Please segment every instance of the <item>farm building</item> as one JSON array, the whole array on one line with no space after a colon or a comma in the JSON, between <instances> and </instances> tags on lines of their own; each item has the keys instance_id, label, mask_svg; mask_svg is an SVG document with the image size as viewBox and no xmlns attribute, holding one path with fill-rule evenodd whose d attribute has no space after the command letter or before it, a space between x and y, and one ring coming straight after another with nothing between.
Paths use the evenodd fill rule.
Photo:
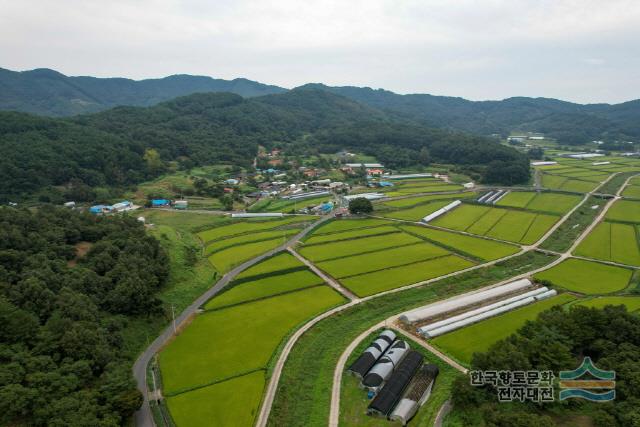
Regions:
<instances>
[{"instance_id":1,"label":"farm building","mask_svg":"<svg viewBox=\"0 0 640 427\"><path fill-rule=\"evenodd\" d=\"M383 164L377 163L347 163L344 165L350 168L362 168L360 167L369 168L384 168Z\"/></svg>"},{"instance_id":2,"label":"farm building","mask_svg":"<svg viewBox=\"0 0 640 427\"><path fill-rule=\"evenodd\" d=\"M415 374L422 365L424 358L421 354L411 349L400 364L389 380L376 396L368 407L367 414L374 415L388 416L392 411Z\"/></svg>"},{"instance_id":3,"label":"farm building","mask_svg":"<svg viewBox=\"0 0 640 427\"><path fill-rule=\"evenodd\" d=\"M428 399L430 395L436 379L439 373L439 368L433 364L428 364L423 366L416 374L409 385L406 392L389 417L393 421L399 421L405 426L419 409Z\"/></svg>"},{"instance_id":4,"label":"farm building","mask_svg":"<svg viewBox=\"0 0 640 427\"><path fill-rule=\"evenodd\" d=\"M112 208L114 211L119 212L125 211L133 209L133 204L129 201L123 201L113 205Z\"/></svg>"},{"instance_id":5,"label":"farm building","mask_svg":"<svg viewBox=\"0 0 640 427\"><path fill-rule=\"evenodd\" d=\"M112 206L106 205L94 205L89 208L89 212L93 214L103 214L112 212Z\"/></svg>"},{"instance_id":6,"label":"farm building","mask_svg":"<svg viewBox=\"0 0 640 427\"><path fill-rule=\"evenodd\" d=\"M408 324L414 323L443 315L447 313L485 302L489 300L510 294L520 292L532 286L532 282L528 279L520 279L503 285L451 298L444 301L435 303L406 312L399 317L401 321Z\"/></svg>"},{"instance_id":7,"label":"farm building","mask_svg":"<svg viewBox=\"0 0 640 427\"><path fill-rule=\"evenodd\" d=\"M248 218L267 217L282 217L285 215L282 213L270 212L272 213L235 213L231 214L232 219L233 218Z\"/></svg>"},{"instance_id":8,"label":"farm building","mask_svg":"<svg viewBox=\"0 0 640 427\"><path fill-rule=\"evenodd\" d=\"M426 178L433 177L433 174L429 173L417 173L413 174L402 174L390 175L386 176L387 179L396 180L404 179L421 178Z\"/></svg>"},{"instance_id":9,"label":"farm building","mask_svg":"<svg viewBox=\"0 0 640 427\"><path fill-rule=\"evenodd\" d=\"M348 371L357 377L362 379L374 365L380 357L396 339L396 334L390 330L385 330L377 337L353 363L348 369Z\"/></svg>"},{"instance_id":10,"label":"farm building","mask_svg":"<svg viewBox=\"0 0 640 427\"><path fill-rule=\"evenodd\" d=\"M577 153L575 154L570 154L564 155L562 156L567 157L575 159L588 159L598 157L602 157L605 155L601 153Z\"/></svg>"},{"instance_id":11,"label":"farm building","mask_svg":"<svg viewBox=\"0 0 640 427\"><path fill-rule=\"evenodd\" d=\"M359 198L364 198L368 200L376 200L384 197L386 196L382 193L359 193L361 194L356 194L344 196L344 199L347 201L353 200Z\"/></svg>"},{"instance_id":12,"label":"farm building","mask_svg":"<svg viewBox=\"0 0 640 427\"><path fill-rule=\"evenodd\" d=\"M182 210L186 210L188 207L188 201L186 200L176 200L173 205L174 209Z\"/></svg>"},{"instance_id":13,"label":"farm building","mask_svg":"<svg viewBox=\"0 0 640 427\"><path fill-rule=\"evenodd\" d=\"M404 358L409 350L409 346L406 341L399 340L399 341L394 342L384 354L365 376L362 381L362 386L376 392L390 376L394 370Z\"/></svg>"},{"instance_id":14,"label":"farm building","mask_svg":"<svg viewBox=\"0 0 640 427\"><path fill-rule=\"evenodd\" d=\"M557 295L557 291L544 288L544 290L536 290L492 304L486 309L485 307L460 315L462 318L439 327L431 328L432 324L418 329L426 338L433 338L440 335L489 318L544 299ZM528 294L530 296L523 296Z\"/></svg>"},{"instance_id":15,"label":"farm building","mask_svg":"<svg viewBox=\"0 0 640 427\"><path fill-rule=\"evenodd\" d=\"M282 197L283 199L294 200L299 200L307 198L324 196L327 195L327 196L331 194L329 191L325 190L320 190L322 191L313 191L305 193Z\"/></svg>"},{"instance_id":16,"label":"farm building","mask_svg":"<svg viewBox=\"0 0 640 427\"><path fill-rule=\"evenodd\" d=\"M151 207L157 208L166 207L170 206L170 201L166 199L155 199L151 200Z\"/></svg>"},{"instance_id":17,"label":"farm building","mask_svg":"<svg viewBox=\"0 0 640 427\"><path fill-rule=\"evenodd\" d=\"M76 203L73 201L68 202L64 203L64 207L70 208L74 208L76 207Z\"/></svg>"},{"instance_id":18,"label":"farm building","mask_svg":"<svg viewBox=\"0 0 640 427\"><path fill-rule=\"evenodd\" d=\"M554 161L534 161L536 162L531 162L531 166L544 166L555 165L559 163L555 161Z\"/></svg>"},{"instance_id":19,"label":"farm building","mask_svg":"<svg viewBox=\"0 0 640 427\"><path fill-rule=\"evenodd\" d=\"M427 223L440 216L450 211L461 204L461 200L457 200L450 203L445 206L426 216L422 219L422 222Z\"/></svg>"},{"instance_id":20,"label":"farm building","mask_svg":"<svg viewBox=\"0 0 640 427\"><path fill-rule=\"evenodd\" d=\"M224 181L225 184L230 185L237 185L239 184L239 180L231 178Z\"/></svg>"}]
</instances>

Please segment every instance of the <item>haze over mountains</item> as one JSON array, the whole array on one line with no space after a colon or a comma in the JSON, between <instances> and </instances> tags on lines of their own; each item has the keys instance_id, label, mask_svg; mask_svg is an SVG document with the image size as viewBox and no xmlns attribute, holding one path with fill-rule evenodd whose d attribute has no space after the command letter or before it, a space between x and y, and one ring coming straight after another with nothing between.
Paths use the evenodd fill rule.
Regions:
<instances>
[{"instance_id":1,"label":"haze over mountains","mask_svg":"<svg viewBox=\"0 0 640 427\"><path fill-rule=\"evenodd\" d=\"M546 98L513 97L500 101L471 101L461 98L420 94L401 95L381 89L353 87L332 87L321 84L309 84L302 87L323 90L345 97L395 116L429 126L463 131L482 135L505 134L515 131L542 132L568 144L582 143L595 139L615 140L640 138L640 99L619 104L579 104ZM244 79L224 80L201 76L181 75L137 81L120 78L70 77L49 69L39 69L21 72L0 69L0 109L19 111L48 116L67 116L101 111L120 105L149 106L180 96L201 92L231 92L247 98L286 92L285 88Z\"/></svg>"}]
</instances>

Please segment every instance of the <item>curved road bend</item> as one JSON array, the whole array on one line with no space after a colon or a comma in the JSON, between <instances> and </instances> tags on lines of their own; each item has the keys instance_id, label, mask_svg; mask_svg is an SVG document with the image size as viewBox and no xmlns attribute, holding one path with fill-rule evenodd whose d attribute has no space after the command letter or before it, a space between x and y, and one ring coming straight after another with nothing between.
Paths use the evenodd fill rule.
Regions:
<instances>
[{"instance_id":1,"label":"curved road bend","mask_svg":"<svg viewBox=\"0 0 640 427\"><path fill-rule=\"evenodd\" d=\"M308 226L283 244L272 250L259 256L245 262L229 271L225 275L184 310L175 320L175 324L179 328L181 324L191 316L196 313L200 306L217 294L237 276L241 272L255 264L279 252L287 249L290 245L294 244L301 239L315 227L333 217L329 215L321 218ZM173 327L170 323L162 332L144 351L137 359L133 366L133 371L138 387L142 394L144 399L142 407L134 414L135 424L140 427L154 427L155 423L151 411L149 403L149 392L147 384L147 367L153 357L174 335Z\"/></svg>"}]
</instances>

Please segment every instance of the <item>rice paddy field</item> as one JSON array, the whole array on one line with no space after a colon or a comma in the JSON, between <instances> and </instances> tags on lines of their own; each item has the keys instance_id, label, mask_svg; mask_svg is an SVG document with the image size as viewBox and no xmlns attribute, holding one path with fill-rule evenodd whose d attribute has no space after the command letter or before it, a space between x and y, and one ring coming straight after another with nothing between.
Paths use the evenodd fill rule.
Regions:
<instances>
[{"instance_id":1,"label":"rice paddy field","mask_svg":"<svg viewBox=\"0 0 640 427\"><path fill-rule=\"evenodd\" d=\"M448 255L446 256L410 264L398 267L394 267L350 277L341 280L342 284L348 288L357 295L361 297L378 293L403 286L426 280L474 266L475 263L456 255Z\"/></svg>"},{"instance_id":2,"label":"rice paddy field","mask_svg":"<svg viewBox=\"0 0 640 427\"><path fill-rule=\"evenodd\" d=\"M576 249L575 254L580 256L614 262L634 266L640 266L640 249L639 226L637 225L604 221L597 225L593 231L586 237Z\"/></svg>"},{"instance_id":3,"label":"rice paddy field","mask_svg":"<svg viewBox=\"0 0 640 427\"><path fill-rule=\"evenodd\" d=\"M468 366L471 361L474 352L485 352L494 343L507 337L515 332L529 320L533 320L542 312L555 306L563 305L575 300L574 296L567 294L561 294L554 297L531 304L468 326L434 338L430 342L460 362Z\"/></svg>"},{"instance_id":4,"label":"rice paddy field","mask_svg":"<svg viewBox=\"0 0 640 427\"><path fill-rule=\"evenodd\" d=\"M300 200L278 199L267 198L259 201L250 206L248 210L250 212L282 212L287 213L307 207L312 206L316 206L331 200L333 196L327 195L319 197L312 197Z\"/></svg>"},{"instance_id":5,"label":"rice paddy field","mask_svg":"<svg viewBox=\"0 0 640 427\"><path fill-rule=\"evenodd\" d=\"M393 226L384 225L361 229L348 230L341 232L326 234L313 235L304 240L305 245L333 242L334 241L347 240L360 237L380 235L399 232L399 230Z\"/></svg>"},{"instance_id":6,"label":"rice paddy field","mask_svg":"<svg viewBox=\"0 0 640 427\"><path fill-rule=\"evenodd\" d=\"M567 212L580 202L582 198L576 195L542 192L544 193L526 192L510 192L498 201L497 206L513 207L554 214L563 214Z\"/></svg>"},{"instance_id":7,"label":"rice paddy field","mask_svg":"<svg viewBox=\"0 0 640 427\"><path fill-rule=\"evenodd\" d=\"M372 218L359 218L357 219L346 218L342 219L335 219L324 223L313 230L313 235L327 234L346 231L349 230L359 229L389 224L389 221Z\"/></svg>"},{"instance_id":8,"label":"rice paddy field","mask_svg":"<svg viewBox=\"0 0 640 427\"><path fill-rule=\"evenodd\" d=\"M291 331L310 318L344 302L344 298L327 285L319 285L320 279L306 269L280 275L275 271L269 276L243 282L209 301L203 313L198 315L159 355L163 389L172 416L178 426L205 425L228 426L249 426L253 424L263 391L269 363L283 340ZM271 265L262 268L263 273L282 266L277 255L264 262ZM273 296L268 293L283 291L282 286L286 286L285 293ZM239 408L235 411L228 410L235 407ZM295 263L284 260L291 265Z\"/></svg>"},{"instance_id":9,"label":"rice paddy field","mask_svg":"<svg viewBox=\"0 0 640 427\"><path fill-rule=\"evenodd\" d=\"M458 231L465 231L469 233L517 243L532 244L542 237L558 220L559 216L533 212L467 204L464 204L436 219L429 224Z\"/></svg>"},{"instance_id":10,"label":"rice paddy field","mask_svg":"<svg viewBox=\"0 0 640 427\"><path fill-rule=\"evenodd\" d=\"M593 261L589 261L571 258L566 260L555 266L549 269L536 274L534 278L539 281L550 283L555 287L559 287L571 291L589 295L594 294L608 294L620 291L626 288L629 284L632 274L632 270L626 268L604 264Z\"/></svg>"},{"instance_id":11,"label":"rice paddy field","mask_svg":"<svg viewBox=\"0 0 640 427\"><path fill-rule=\"evenodd\" d=\"M410 197L382 202L381 205L397 208L406 208L421 204L439 200L450 200L470 198L477 196L476 192L462 192L464 193L459 193L435 195L431 195Z\"/></svg>"},{"instance_id":12,"label":"rice paddy field","mask_svg":"<svg viewBox=\"0 0 640 427\"><path fill-rule=\"evenodd\" d=\"M390 218L417 222L426 216L451 203L451 200L441 200L419 205L412 208L398 210L380 213L381 216Z\"/></svg>"},{"instance_id":13,"label":"rice paddy field","mask_svg":"<svg viewBox=\"0 0 640 427\"><path fill-rule=\"evenodd\" d=\"M622 194L624 197L636 199L640 199L640 182L639 184L629 185L626 187Z\"/></svg>"},{"instance_id":14,"label":"rice paddy field","mask_svg":"<svg viewBox=\"0 0 640 427\"><path fill-rule=\"evenodd\" d=\"M404 233L394 233L392 234L366 237L344 241L340 241L308 246L303 246L299 251L304 257L314 262L318 262L366 252L371 252L389 248L417 243L421 242L422 240L414 236Z\"/></svg>"},{"instance_id":15,"label":"rice paddy field","mask_svg":"<svg viewBox=\"0 0 640 427\"><path fill-rule=\"evenodd\" d=\"M450 252L440 247L425 242L396 248L392 248L370 253L355 255L318 263L316 265L323 270L335 278L339 279L360 274L383 269L418 262L451 254Z\"/></svg>"},{"instance_id":16,"label":"rice paddy field","mask_svg":"<svg viewBox=\"0 0 640 427\"><path fill-rule=\"evenodd\" d=\"M573 179L562 176L544 173L542 177L542 186L549 189L583 193L587 193L593 190L598 186L599 182L588 181L583 179Z\"/></svg>"},{"instance_id":17,"label":"rice paddy field","mask_svg":"<svg viewBox=\"0 0 640 427\"><path fill-rule=\"evenodd\" d=\"M640 223L640 201L624 200L618 200L607 210L606 219L613 221Z\"/></svg>"},{"instance_id":18,"label":"rice paddy field","mask_svg":"<svg viewBox=\"0 0 640 427\"><path fill-rule=\"evenodd\" d=\"M297 233L306 225L318 217L306 216L294 216L277 219L262 220L228 220L221 225L198 233L199 238L206 243L205 252L211 264L219 271L223 273L228 271L245 261L276 248L282 244L289 238Z\"/></svg>"},{"instance_id":19,"label":"rice paddy field","mask_svg":"<svg viewBox=\"0 0 640 427\"><path fill-rule=\"evenodd\" d=\"M640 310L640 297L636 296L607 296L605 297L600 297L594 298L579 302L579 304L587 307L598 308L602 308L608 305L624 305L629 312L635 312Z\"/></svg>"},{"instance_id":20,"label":"rice paddy field","mask_svg":"<svg viewBox=\"0 0 640 427\"><path fill-rule=\"evenodd\" d=\"M265 376L263 371L257 371L222 382L196 389L190 392L167 397L166 401L173 420L177 426L251 426L258 412L263 390L265 383Z\"/></svg>"},{"instance_id":21,"label":"rice paddy field","mask_svg":"<svg viewBox=\"0 0 640 427\"><path fill-rule=\"evenodd\" d=\"M198 233L198 237L205 243L211 242L220 239L235 236L246 233L270 230L277 228L299 223L311 222L318 217L299 215L301 216L292 216L276 219L256 219L228 220L217 226ZM299 228L303 225L298 224Z\"/></svg>"},{"instance_id":22,"label":"rice paddy field","mask_svg":"<svg viewBox=\"0 0 640 427\"><path fill-rule=\"evenodd\" d=\"M432 228L417 226L403 226L400 228L411 234L416 234L429 240L440 244L454 251L485 261L490 261L514 254L519 252L520 248L514 245L451 232Z\"/></svg>"},{"instance_id":23,"label":"rice paddy field","mask_svg":"<svg viewBox=\"0 0 640 427\"><path fill-rule=\"evenodd\" d=\"M394 181L394 186L383 190L389 197L413 194L424 193L444 192L462 190L463 188L461 185L451 184L439 179L433 178L421 178L419 179L410 179Z\"/></svg>"}]
</instances>

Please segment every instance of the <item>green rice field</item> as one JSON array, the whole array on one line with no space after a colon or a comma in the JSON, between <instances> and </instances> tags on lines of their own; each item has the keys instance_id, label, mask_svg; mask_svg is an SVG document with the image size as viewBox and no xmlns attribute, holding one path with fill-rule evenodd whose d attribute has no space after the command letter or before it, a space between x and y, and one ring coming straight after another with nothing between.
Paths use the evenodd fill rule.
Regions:
<instances>
[{"instance_id":1,"label":"green rice field","mask_svg":"<svg viewBox=\"0 0 640 427\"><path fill-rule=\"evenodd\" d=\"M312 221L317 219L317 217L299 215L301 216L290 216L282 219L258 220L231 220L227 223L198 233L198 237L205 243L219 239L234 236L245 233L269 230L286 225L296 223Z\"/></svg>"},{"instance_id":2,"label":"green rice field","mask_svg":"<svg viewBox=\"0 0 640 427\"><path fill-rule=\"evenodd\" d=\"M412 207L419 204L431 202L437 200L463 199L466 198L475 197L477 193L471 192L465 192L462 193L434 195L418 196L405 198L396 200L386 201L382 203L383 205L396 208L403 208Z\"/></svg>"},{"instance_id":3,"label":"green rice field","mask_svg":"<svg viewBox=\"0 0 640 427\"><path fill-rule=\"evenodd\" d=\"M317 266L324 271L336 278L341 278L411 263L448 255L448 251L437 246L424 242L396 248L392 248L366 254L350 256L318 263Z\"/></svg>"},{"instance_id":4,"label":"green rice field","mask_svg":"<svg viewBox=\"0 0 640 427\"><path fill-rule=\"evenodd\" d=\"M282 252L248 268L236 276L236 280L249 278L254 276L270 274L283 270L288 270L290 269L303 267L305 265L288 252Z\"/></svg>"},{"instance_id":5,"label":"green rice field","mask_svg":"<svg viewBox=\"0 0 640 427\"><path fill-rule=\"evenodd\" d=\"M533 320L542 312L554 306L565 304L576 299L570 294L561 294L554 297L531 304L463 328L434 338L431 342L436 346L460 362L468 366L471 361L474 352L485 352L492 344L513 334L529 320Z\"/></svg>"},{"instance_id":6,"label":"green rice field","mask_svg":"<svg viewBox=\"0 0 640 427\"><path fill-rule=\"evenodd\" d=\"M265 383L265 373L261 370L188 392L168 397L166 401L173 420L177 426L187 426L206 427L215 425L221 427L252 427L259 408Z\"/></svg>"},{"instance_id":7,"label":"green rice field","mask_svg":"<svg viewBox=\"0 0 640 427\"><path fill-rule=\"evenodd\" d=\"M636 296L609 296L605 297L599 297L580 302L579 304L585 306L595 308L602 308L607 305L624 305L629 312L634 312L640 310L640 297Z\"/></svg>"},{"instance_id":8,"label":"green rice field","mask_svg":"<svg viewBox=\"0 0 640 427\"><path fill-rule=\"evenodd\" d=\"M165 396L170 396L257 370L264 369L283 338L294 328L307 319L343 302L344 298L328 286L319 286L290 293L200 314L166 347L161 351L159 358Z\"/></svg>"},{"instance_id":9,"label":"green rice field","mask_svg":"<svg viewBox=\"0 0 640 427\"><path fill-rule=\"evenodd\" d=\"M245 234L215 241L212 242L205 247L205 255L209 255L217 251L233 246L259 241L275 239L276 238L280 238L284 236L290 236L299 232L299 229L288 229L286 230L280 230L268 231Z\"/></svg>"},{"instance_id":10,"label":"green rice field","mask_svg":"<svg viewBox=\"0 0 640 427\"><path fill-rule=\"evenodd\" d=\"M416 237L403 233L394 233L387 235L366 237L358 239L308 246L303 246L299 251L301 255L310 260L315 262L368 252L404 245L421 242L422 240Z\"/></svg>"},{"instance_id":11,"label":"green rice field","mask_svg":"<svg viewBox=\"0 0 640 427\"><path fill-rule=\"evenodd\" d=\"M457 208L431 222L432 225L489 237L502 240L527 244L532 244L542 237L558 220L557 216L517 210L513 210L475 205L462 205Z\"/></svg>"},{"instance_id":12,"label":"green rice field","mask_svg":"<svg viewBox=\"0 0 640 427\"><path fill-rule=\"evenodd\" d=\"M595 228L581 243L575 251L576 255L635 266L640 266L640 242L638 234L638 226L629 224L605 222L598 224Z\"/></svg>"},{"instance_id":13,"label":"green rice field","mask_svg":"<svg viewBox=\"0 0 640 427\"><path fill-rule=\"evenodd\" d=\"M416 206L411 208L380 213L381 216L390 218L417 222L426 216L447 205L452 202L449 199L444 201L436 201Z\"/></svg>"},{"instance_id":14,"label":"green rice field","mask_svg":"<svg viewBox=\"0 0 640 427\"><path fill-rule=\"evenodd\" d=\"M590 192L598 186L599 182L594 182L569 178L561 176L548 174L544 173L542 177L542 183L543 187L550 189L560 190L573 192L586 193Z\"/></svg>"},{"instance_id":15,"label":"green rice field","mask_svg":"<svg viewBox=\"0 0 640 427\"><path fill-rule=\"evenodd\" d=\"M522 208L531 210L551 213L556 214L562 214L567 212L582 200L580 196L574 195L553 193L517 192L510 192L495 205L500 206Z\"/></svg>"},{"instance_id":16,"label":"green rice field","mask_svg":"<svg viewBox=\"0 0 640 427\"><path fill-rule=\"evenodd\" d=\"M528 192L512 191L505 196L500 199L496 204L497 206L516 207L523 208L536 196L536 192Z\"/></svg>"},{"instance_id":17,"label":"green rice field","mask_svg":"<svg viewBox=\"0 0 640 427\"><path fill-rule=\"evenodd\" d=\"M622 194L625 198L626 197L637 199L640 199L640 185L628 185L624 190Z\"/></svg>"},{"instance_id":18,"label":"green rice field","mask_svg":"<svg viewBox=\"0 0 640 427\"><path fill-rule=\"evenodd\" d=\"M549 282L556 286L572 291L587 294L606 294L621 291L627 287L632 275L632 271L628 269L579 259L568 259L549 269L536 274L534 277L536 280Z\"/></svg>"},{"instance_id":19,"label":"green rice field","mask_svg":"<svg viewBox=\"0 0 640 427\"><path fill-rule=\"evenodd\" d=\"M310 206L316 206L331 200L333 196L327 195L324 196L308 198L294 201L286 199L273 199L269 198L258 201L249 207L248 212L282 212L286 213L297 209L301 209Z\"/></svg>"},{"instance_id":20,"label":"green rice field","mask_svg":"<svg viewBox=\"0 0 640 427\"><path fill-rule=\"evenodd\" d=\"M349 277L341 280L342 284L348 288L357 295L361 297L374 294L407 285L426 280L456 271L462 270L473 266L475 264L463 258L453 255L447 256L406 265Z\"/></svg>"},{"instance_id":21,"label":"green rice field","mask_svg":"<svg viewBox=\"0 0 640 427\"><path fill-rule=\"evenodd\" d=\"M379 227L374 227L359 229L349 230L341 232L326 234L312 235L304 241L305 245L324 243L335 241L345 240L362 237L393 233L399 232L398 228L391 226L377 226Z\"/></svg>"},{"instance_id":22,"label":"green rice field","mask_svg":"<svg viewBox=\"0 0 640 427\"><path fill-rule=\"evenodd\" d=\"M326 234L364 228L380 226L389 224L390 222L385 220L372 218L352 219L343 218L345 219L334 219L326 222L313 230L313 235Z\"/></svg>"},{"instance_id":23,"label":"green rice field","mask_svg":"<svg viewBox=\"0 0 640 427\"><path fill-rule=\"evenodd\" d=\"M412 226L402 226L401 228L407 232L416 234L443 245L454 250L482 260L489 261L501 258L518 252L521 248L509 244L451 232L426 227Z\"/></svg>"},{"instance_id":24,"label":"green rice field","mask_svg":"<svg viewBox=\"0 0 640 427\"><path fill-rule=\"evenodd\" d=\"M276 248L281 245L286 241L286 237L280 237L274 239L249 243L242 245L230 247L216 252L209 256L209 260L216 269L221 272L226 272L245 261Z\"/></svg>"},{"instance_id":25,"label":"green rice field","mask_svg":"<svg viewBox=\"0 0 640 427\"><path fill-rule=\"evenodd\" d=\"M608 210L605 218L614 221L640 223L640 201L624 200L618 200Z\"/></svg>"},{"instance_id":26,"label":"green rice field","mask_svg":"<svg viewBox=\"0 0 640 427\"><path fill-rule=\"evenodd\" d=\"M236 285L231 284L229 289L219 294L207 302L204 307L207 310L220 308L244 302L256 300L271 296L322 284L323 280L319 277L308 270L301 270L285 274L270 276L252 281L240 283Z\"/></svg>"}]
</instances>

